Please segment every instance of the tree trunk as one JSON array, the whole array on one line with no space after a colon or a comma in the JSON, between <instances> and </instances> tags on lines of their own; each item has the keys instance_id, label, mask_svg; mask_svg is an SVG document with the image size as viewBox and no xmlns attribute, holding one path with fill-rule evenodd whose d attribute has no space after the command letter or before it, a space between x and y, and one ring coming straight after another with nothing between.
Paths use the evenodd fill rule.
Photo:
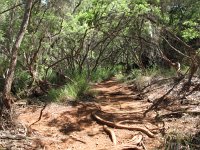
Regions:
<instances>
[{"instance_id":1,"label":"tree trunk","mask_svg":"<svg viewBox=\"0 0 200 150\"><path fill-rule=\"evenodd\" d=\"M22 41L27 28L29 22L30 14L32 6L32 4L33 0L27 0L24 14L23 21L22 21L20 29L18 33L14 44L12 48L12 53L11 57L10 64L8 72L6 76L4 89L3 94L3 101L6 108L9 109L11 108L11 105L12 101L10 97L10 93L13 80L15 70L17 62L18 52L18 50L20 46Z\"/></svg>"}]
</instances>

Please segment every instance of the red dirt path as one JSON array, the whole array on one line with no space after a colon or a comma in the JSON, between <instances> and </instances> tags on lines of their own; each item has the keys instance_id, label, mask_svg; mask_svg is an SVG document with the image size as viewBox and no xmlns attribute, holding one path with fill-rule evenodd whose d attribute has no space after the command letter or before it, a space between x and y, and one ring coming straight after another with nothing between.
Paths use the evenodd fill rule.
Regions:
<instances>
[{"instance_id":1,"label":"red dirt path","mask_svg":"<svg viewBox=\"0 0 200 150\"><path fill-rule=\"evenodd\" d=\"M101 116L105 119L116 122L124 120L131 120L131 124L137 125L142 127L146 127L151 130L152 129L158 128L158 125L153 118L155 117L156 113L149 113L147 117L143 118L143 114L146 109L152 104L146 101L148 100L142 100L136 96L139 93L131 91L128 87L128 85L121 83L119 83L114 79L107 81L94 85L93 86L92 90L98 91L98 95L93 101L87 102L74 103L73 105L65 104L58 104L52 103L47 105L42 114L42 117L40 121L30 127L29 128L29 136L35 140L31 144L28 149L62 150L96 150L117 149L113 145L108 135L103 131L102 126L96 123L91 117L91 112L100 109L104 112ZM28 127L33 123L38 120L42 107L34 106L28 106L30 107L20 108L20 114L18 118L20 122ZM117 139L117 145L126 144L132 137L138 133L137 131L132 131L121 129L112 129L115 131ZM161 139L159 135L155 134L157 138L150 138L143 134L144 136L144 143L147 149L152 150L161 145L159 141ZM155 132L159 132L157 129Z\"/></svg>"}]
</instances>

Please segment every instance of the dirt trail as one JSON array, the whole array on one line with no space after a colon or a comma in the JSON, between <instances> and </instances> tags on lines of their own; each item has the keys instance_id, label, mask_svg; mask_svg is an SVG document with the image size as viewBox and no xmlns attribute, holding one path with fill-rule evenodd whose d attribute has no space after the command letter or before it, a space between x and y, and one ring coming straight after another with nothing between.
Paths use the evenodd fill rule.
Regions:
<instances>
[{"instance_id":1,"label":"dirt trail","mask_svg":"<svg viewBox=\"0 0 200 150\"><path fill-rule=\"evenodd\" d=\"M128 125L137 125L141 127L147 127L149 130L157 128L157 123L154 121L155 113L149 113L147 117L143 118L143 114L147 107L151 104L137 95L138 93L132 90L126 84L118 83L113 77L113 79L94 85L92 89L98 92L98 96L93 101L68 104L58 104L52 103L47 105L43 112L41 120L35 124L29 127L29 136L35 140L30 145L25 148L30 149L34 149L57 150L86 150L115 149L109 137L103 130L101 125L97 124L91 116L91 112L101 109L101 117L110 121L116 122L126 120L132 120ZM38 120L39 115L42 108L38 108L37 106L30 106L28 107L22 108L18 111L20 112L19 118L20 122L29 126L33 123ZM131 131L123 129L112 129L115 131L117 139L117 145L124 144L128 142L132 137L138 133L137 131ZM155 149L160 145L158 135L155 134L157 138L150 138L144 134L144 143L148 150Z\"/></svg>"}]
</instances>

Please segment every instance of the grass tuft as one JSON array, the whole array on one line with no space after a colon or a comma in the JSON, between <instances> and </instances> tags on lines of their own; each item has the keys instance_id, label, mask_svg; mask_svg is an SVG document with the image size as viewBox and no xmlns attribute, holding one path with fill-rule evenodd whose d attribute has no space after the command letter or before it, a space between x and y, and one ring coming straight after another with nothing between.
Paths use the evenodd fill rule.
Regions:
<instances>
[{"instance_id":1,"label":"grass tuft","mask_svg":"<svg viewBox=\"0 0 200 150\"><path fill-rule=\"evenodd\" d=\"M90 90L90 86L86 78L86 75L84 74L80 74L82 75L75 74L73 80L74 82L69 83L60 88L56 89L51 89L48 93L48 97L51 101L56 102L62 102L68 100L76 100L80 98L84 95L86 95L88 94Z\"/></svg>"},{"instance_id":2,"label":"grass tuft","mask_svg":"<svg viewBox=\"0 0 200 150\"><path fill-rule=\"evenodd\" d=\"M200 132L195 134L196 135L186 135L175 131L170 133L169 133L165 136L164 149L167 150L195 150L200 148L199 146L200 138Z\"/></svg>"}]
</instances>

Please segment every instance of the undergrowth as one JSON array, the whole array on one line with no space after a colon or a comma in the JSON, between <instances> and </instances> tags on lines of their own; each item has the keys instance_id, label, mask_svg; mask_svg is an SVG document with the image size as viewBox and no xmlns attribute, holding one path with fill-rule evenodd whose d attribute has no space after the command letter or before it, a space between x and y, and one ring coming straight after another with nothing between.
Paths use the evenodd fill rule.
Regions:
<instances>
[{"instance_id":1,"label":"undergrowth","mask_svg":"<svg viewBox=\"0 0 200 150\"><path fill-rule=\"evenodd\" d=\"M68 100L76 100L81 99L83 100L90 97L93 97L96 93L90 90L90 82L100 82L108 79L112 77L115 73L117 69L115 71L115 67L114 69L104 68L100 68L90 74L90 76L88 75L86 70L83 70L81 73L77 71L74 71L72 75L71 73L69 76L72 80L72 81L67 83L63 86L59 88L55 89L51 89L48 93L48 99L51 101L58 102L62 102ZM51 78L52 80L55 79L53 75Z\"/></svg>"},{"instance_id":2,"label":"undergrowth","mask_svg":"<svg viewBox=\"0 0 200 150\"><path fill-rule=\"evenodd\" d=\"M199 145L200 141L200 132L198 132L194 135L185 135L179 132L174 132L176 131L169 133L165 136L164 147L165 150L198 150L200 147Z\"/></svg>"},{"instance_id":3,"label":"undergrowth","mask_svg":"<svg viewBox=\"0 0 200 150\"><path fill-rule=\"evenodd\" d=\"M94 72L92 73L91 78L92 82L100 82L108 79L112 77L113 75L114 77L114 74L118 71L114 68L115 69L105 68L99 68Z\"/></svg>"},{"instance_id":4,"label":"undergrowth","mask_svg":"<svg viewBox=\"0 0 200 150\"><path fill-rule=\"evenodd\" d=\"M138 90L142 90L145 86L147 86L151 83L153 79L158 77L162 77L166 78L176 76L176 71L173 69L165 69L160 67L154 66L153 67L144 69L145 70L139 69L134 69L128 74L119 73L115 75L115 76L117 80L122 82L133 83L136 87Z\"/></svg>"},{"instance_id":5,"label":"undergrowth","mask_svg":"<svg viewBox=\"0 0 200 150\"><path fill-rule=\"evenodd\" d=\"M77 100L75 99L80 99L84 97L84 95L93 95L95 94L90 91L90 83L93 82L98 83L96 82L101 82L110 78L114 76L119 81L124 82L129 81L131 80L135 82L139 89L140 89L145 86L149 83L152 77L159 76L171 76L175 75L175 71L172 69L168 69L168 70L156 67L156 66L149 68L144 71L140 69L136 69L132 70L130 74L126 75L122 73L122 67L121 69L119 65L115 67L100 67L95 71L90 71L88 75L88 69L83 69L81 73L78 69L73 71L69 70L64 73L63 74L67 76L70 80L59 78L56 73L52 70L49 70L49 72L46 77L46 78L50 83L54 85L58 84L60 86L52 87L48 92L47 96L49 100L54 101L64 101L70 99ZM22 72L18 71L16 74L17 77L15 81L16 90L18 93L24 89L28 88L27 87L30 83L31 82L29 73L27 72ZM45 74L41 73L42 74L40 78L42 79ZM43 72L45 71L40 71Z\"/></svg>"},{"instance_id":6,"label":"undergrowth","mask_svg":"<svg viewBox=\"0 0 200 150\"><path fill-rule=\"evenodd\" d=\"M68 99L73 100L77 99L86 94L89 93L90 87L90 86L87 80L85 75L83 73L82 75L78 75L74 76L73 82L69 83L65 85L60 88L56 89L51 89L48 93L48 98L52 101L60 102L61 101L70 100Z\"/></svg>"}]
</instances>

